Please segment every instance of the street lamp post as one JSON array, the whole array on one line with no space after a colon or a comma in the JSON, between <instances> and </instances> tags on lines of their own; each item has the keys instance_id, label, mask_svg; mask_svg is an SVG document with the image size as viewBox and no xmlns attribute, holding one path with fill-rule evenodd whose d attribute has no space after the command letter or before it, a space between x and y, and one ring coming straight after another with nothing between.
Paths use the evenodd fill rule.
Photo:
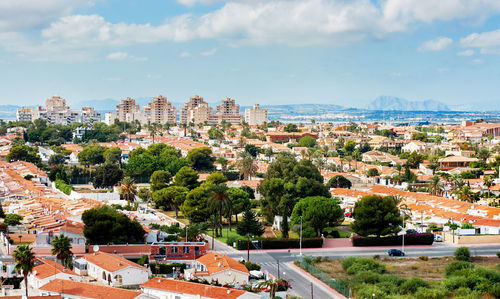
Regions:
<instances>
[{"instance_id":1,"label":"street lamp post","mask_svg":"<svg viewBox=\"0 0 500 299\"><path fill-rule=\"evenodd\" d=\"M302 229L303 221L303 217L301 214L300 218L301 222L300 227L300 251L299 255L302 256Z\"/></svg>"},{"instance_id":2,"label":"street lamp post","mask_svg":"<svg viewBox=\"0 0 500 299\"><path fill-rule=\"evenodd\" d=\"M404 255L404 240L406 232L405 222L405 218L406 214L402 211L403 215L403 228L402 243L402 251Z\"/></svg>"},{"instance_id":3,"label":"street lamp post","mask_svg":"<svg viewBox=\"0 0 500 299\"><path fill-rule=\"evenodd\" d=\"M187 224L185 225L186 231L186 242L188 242L188 225ZM186 221L188 221L188 219L186 216Z\"/></svg>"}]
</instances>

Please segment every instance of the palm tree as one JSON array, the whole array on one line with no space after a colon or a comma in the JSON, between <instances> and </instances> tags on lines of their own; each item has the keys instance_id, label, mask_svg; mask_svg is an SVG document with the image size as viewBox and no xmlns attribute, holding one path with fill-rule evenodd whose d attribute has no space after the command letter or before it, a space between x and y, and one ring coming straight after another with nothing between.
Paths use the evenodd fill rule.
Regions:
<instances>
[{"instance_id":1,"label":"palm tree","mask_svg":"<svg viewBox=\"0 0 500 299\"><path fill-rule=\"evenodd\" d=\"M119 192L122 197L123 198L128 201L129 204L133 201L137 192L135 185L135 181L132 178L128 177L124 177L121 183L122 184L120 187Z\"/></svg>"},{"instance_id":2,"label":"palm tree","mask_svg":"<svg viewBox=\"0 0 500 299\"><path fill-rule=\"evenodd\" d=\"M438 196L442 189L442 185L440 183L440 177L436 175L434 175L431 179L431 180L428 186L428 191L433 194Z\"/></svg>"},{"instance_id":3,"label":"palm tree","mask_svg":"<svg viewBox=\"0 0 500 299\"><path fill-rule=\"evenodd\" d=\"M487 187L488 189L488 199L491 195L490 192L491 188L494 184L493 180L491 176L485 176L483 179L483 185Z\"/></svg>"},{"instance_id":4,"label":"palm tree","mask_svg":"<svg viewBox=\"0 0 500 299\"><path fill-rule=\"evenodd\" d=\"M35 257L34 253L30 247L25 245L19 247L13 252L13 256L16 263L15 268L16 272L22 272L24 277L26 297L28 298L28 274L32 272L35 265Z\"/></svg>"},{"instance_id":5,"label":"palm tree","mask_svg":"<svg viewBox=\"0 0 500 299\"><path fill-rule=\"evenodd\" d=\"M218 214L219 218L219 230L220 230L217 234L217 236L222 236L222 220L224 207L226 204L226 199L228 198L227 193L227 186L224 184L218 184L213 187L212 192L212 198L210 203L211 209L214 212Z\"/></svg>"},{"instance_id":6,"label":"palm tree","mask_svg":"<svg viewBox=\"0 0 500 299\"><path fill-rule=\"evenodd\" d=\"M240 155L240 159L236 162L236 165L240 172L240 175L243 175L244 179L247 180L251 178L257 171L258 167L255 163L253 156L246 152L242 152Z\"/></svg>"},{"instance_id":7,"label":"palm tree","mask_svg":"<svg viewBox=\"0 0 500 299\"><path fill-rule=\"evenodd\" d=\"M52 247L52 255L55 255L58 260L60 260L61 264L65 267L68 267L70 263L70 260L73 254L71 250L72 246L71 245L71 239L64 235L58 235L60 236L55 236L51 243Z\"/></svg>"},{"instance_id":8,"label":"palm tree","mask_svg":"<svg viewBox=\"0 0 500 299\"><path fill-rule=\"evenodd\" d=\"M462 201L473 202L474 202L474 197L472 192L471 191L469 186L465 185L461 187L457 193L458 199Z\"/></svg>"},{"instance_id":9,"label":"palm tree","mask_svg":"<svg viewBox=\"0 0 500 299\"><path fill-rule=\"evenodd\" d=\"M219 219L216 214L211 214L208 220L208 222L209 224L212 229L212 250L214 250L214 241L216 236L215 235L215 231L219 225L220 224Z\"/></svg>"}]
</instances>

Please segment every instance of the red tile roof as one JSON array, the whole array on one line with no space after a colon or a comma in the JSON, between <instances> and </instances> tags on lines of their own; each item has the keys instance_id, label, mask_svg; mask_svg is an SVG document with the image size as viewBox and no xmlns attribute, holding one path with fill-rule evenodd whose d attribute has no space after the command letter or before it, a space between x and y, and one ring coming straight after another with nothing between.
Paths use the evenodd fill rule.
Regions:
<instances>
[{"instance_id":1,"label":"red tile roof","mask_svg":"<svg viewBox=\"0 0 500 299\"><path fill-rule=\"evenodd\" d=\"M112 272L125 268L129 267L133 267L140 268L146 270L146 268L140 265L126 259L118 255L102 252L95 252L97 253L88 254L83 257L85 259L90 263L97 265L97 266L106 270Z\"/></svg>"},{"instance_id":2,"label":"red tile roof","mask_svg":"<svg viewBox=\"0 0 500 299\"><path fill-rule=\"evenodd\" d=\"M38 258L35 262L35 264L39 264L38 265L34 267L33 272L34 274L36 270L36 277L39 279L43 279L63 272L67 274L78 276L80 276L79 275L69 269L66 269L61 265L54 261L49 260L40 258Z\"/></svg>"},{"instance_id":3,"label":"red tile roof","mask_svg":"<svg viewBox=\"0 0 500 299\"><path fill-rule=\"evenodd\" d=\"M40 287L40 290L57 293L77 296L89 298L102 299L114 299L118 298L123 299L133 299L141 293L137 291L128 290L93 284L60 279L56 279Z\"/></svg>"},{"instance_id":4,"label":"red tile roof","mask_svg":"<svg viewBox=\"0 0 500 299\"><path fill-rule=\"evenodd\" d=\"M213 252L210 252L197 259L197 263L198 262L204 265L207 269L208 274L210 274L225 270L229 268L235 270L245 273L249 273L248 269L245 266L234 259L222 254Z\"/></svg>"}]
</instances>

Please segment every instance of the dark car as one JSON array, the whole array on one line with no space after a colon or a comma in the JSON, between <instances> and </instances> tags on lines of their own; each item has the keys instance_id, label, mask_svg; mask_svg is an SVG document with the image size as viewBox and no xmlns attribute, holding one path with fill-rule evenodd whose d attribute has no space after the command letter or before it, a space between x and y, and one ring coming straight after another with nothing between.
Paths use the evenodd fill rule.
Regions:
<instances>
[{"instance_id":1,"label":"dark car","mask_svg":"<svg viewBox=\"0 0 500 299\"><path fill-rule=\"evenodd\" d=\"M405 256L405 253L402 251L398 249L392 249L388 250L388 255L391 256Z\"/></svg>"},{"instance_id":2,"label":"dark car","mask_svg":"<svg viewBox=\"0 0 500 299\"><path fill-rule=\"evenodd\" d=\"M418 232L414 229L407 229L406 232L406 234L417 234Z\"/></svg>"}]
</instances>

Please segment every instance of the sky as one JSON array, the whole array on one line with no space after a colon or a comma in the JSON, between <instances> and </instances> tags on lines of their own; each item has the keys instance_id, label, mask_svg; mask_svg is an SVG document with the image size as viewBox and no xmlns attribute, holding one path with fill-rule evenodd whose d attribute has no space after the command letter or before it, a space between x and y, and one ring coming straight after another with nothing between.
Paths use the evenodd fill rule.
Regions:
<instances>
[{"instance_id":1,"label":"sky","mask_svg":"<svg viewBox=\"0 0 500 299\"><path fill-rule=\"evenodd\" d=\"M46 98L57 95L72 103L98 99L133 97L152 97L161 94L174 102L185 102L196 93L212 104L230 96L242 105L316 103L335 104L350 107L363 107L378 96L387 95L414 100L434 99L450 105L478 103L500 104L500 0L236 0L0 0L0 104L25 105L43 105Z\"/></svg>"}]
</instances>

